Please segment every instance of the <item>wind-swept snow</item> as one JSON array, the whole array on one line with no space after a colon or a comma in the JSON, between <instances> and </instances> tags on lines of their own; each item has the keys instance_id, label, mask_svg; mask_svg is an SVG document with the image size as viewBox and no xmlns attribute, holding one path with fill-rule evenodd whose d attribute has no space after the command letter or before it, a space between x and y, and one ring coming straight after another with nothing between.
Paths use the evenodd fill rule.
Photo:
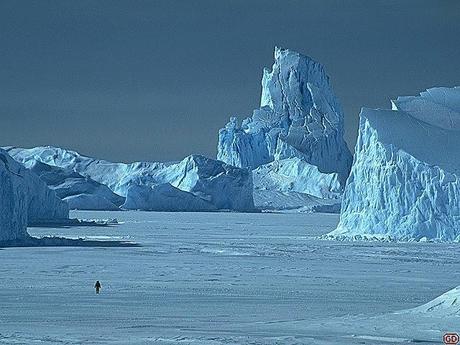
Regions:
<instances>
[{"instance_id":1,"label":"wind-swept snow","mask_svg":"<svg viewBox=\"0 0 460 345\"><path fill-rule=\"evenodd\" d=\"M451 317L460 317L460 286L457 287L445 293L431 301L418 307L408 310L408 312L413 313L417 313L429 315L446 318Z\"/></svg>"},{"instance_id":2,"label":"wind-swept snow","mask_svg":"<svg viewBox=\"0 0 460 345\"><path fill-rule=\"evenodd\" d=\"M363 109L360 116L359 138L356 146L355 159L345 190L340 221L337 229L330 234L334 238L388 238L400 240L421 240L460 241L460 93L458 88L450 89L440 88L428 90L417 97L404 97L392 102L394 111Z\"/></svg>"}]
</instances>

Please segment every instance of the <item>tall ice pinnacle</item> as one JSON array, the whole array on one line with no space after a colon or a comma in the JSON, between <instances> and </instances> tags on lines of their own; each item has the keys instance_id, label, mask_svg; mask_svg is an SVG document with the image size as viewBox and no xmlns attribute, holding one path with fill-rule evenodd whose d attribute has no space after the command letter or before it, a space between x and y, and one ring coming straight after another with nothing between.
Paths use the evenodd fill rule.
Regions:
<instances>
[{"instance_id":1,"label":"tall ice pinnacle","mask_svg":"<svg viewBox=\"0 0 460 345\"><path fill-rule=\"evenodd\" d=\"M262 92L260 108L253 111L253 116L245 119L240 126L236 118L231 118L230 122L219 132L218 159L235 166L255 168L275 160L297 157L315 166L323 173L337 173L343 183L349 172L352 161L352 156L343 138L344 124L344 116L340 105L332 90L329 80L321 64L308 57L286 49L275 48L275 61L271 71L264 69L262 81Z\"/></svg>"}]
</instances>

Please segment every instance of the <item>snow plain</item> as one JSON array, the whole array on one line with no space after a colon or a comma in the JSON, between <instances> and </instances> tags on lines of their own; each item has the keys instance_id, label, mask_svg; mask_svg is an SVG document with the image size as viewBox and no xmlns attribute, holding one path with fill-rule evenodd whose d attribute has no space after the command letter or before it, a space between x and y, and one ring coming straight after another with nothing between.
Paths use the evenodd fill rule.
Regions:
<instances>
[{"instance_id":1,"label":"snow plain","mask_svg":"<svg viewBox=\"0 0 460 345\"><path fill-rule=\"evenodd\" d=\"M436 243L343 242L318 240L317 236L326 234L337 226L338 214L289 214L108 212L75 211L70 216L81 218L118 218L120 225L108 227L29 228L33 236L55 235L104 240L125 240L138 242L140 247L85 247L5 248L0 251L0 344L350 344L441 343L443 331L460 331L460 318L433 317L425 313L407 311L397 312L424 304L458 285L460 278L459 245ZM102 282L102 294L95 295L93 286L96 279Z\"/></svg>"}]
</instances>

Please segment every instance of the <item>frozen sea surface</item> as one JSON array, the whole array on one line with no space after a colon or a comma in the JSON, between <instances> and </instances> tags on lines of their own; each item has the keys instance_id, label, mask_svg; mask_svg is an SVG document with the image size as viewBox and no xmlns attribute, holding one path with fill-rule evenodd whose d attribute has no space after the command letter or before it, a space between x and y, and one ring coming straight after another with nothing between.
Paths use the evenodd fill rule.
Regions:
<instances>
[{"instance_id":1,"label":"frozen sea surface","mask_svg":"<svg viewBox=\"0 0 460 345\"><path fill-rule=\"evenodd\" d=\"M329 344L382 344L408 342L441 342L441 333L454 322L450 320L435 322L393 312L425 303L459 284L460 278L460 246L451 244L419 243L350 243L316 240L315 237L329 232L337 225L338 215L328 214L166 213L130 212L88 212L78 211L71 216L82 218L117 218L122 224L110 227L34 228L28 230L35 236L54 235L105 240L128 240L138 242L142 246L125 248L107 247L7 248L0 250L0 344ZM96 296L93 287L96 279L102 282L102 293Z\"/></svg>"}]
</instances>

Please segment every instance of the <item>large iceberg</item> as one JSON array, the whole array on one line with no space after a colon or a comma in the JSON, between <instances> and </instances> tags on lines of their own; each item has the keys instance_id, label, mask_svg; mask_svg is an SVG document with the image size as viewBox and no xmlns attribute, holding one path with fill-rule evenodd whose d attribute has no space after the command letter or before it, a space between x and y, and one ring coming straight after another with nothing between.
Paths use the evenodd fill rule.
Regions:
<instances>
[{"instance_id":1,"label":"large iceberg","mask_svg":"<svg viewBox=\"0 0 460 345\"><path fill-rule=\"evenodd\" d=\"M54 222L68 219L68 208L65 202L58 198L54 191L50 190L36 175L10 157L5 151L0 149L0 241L22 240L28 237L27 230L27 225L32 225L37 223Z\"/></svg>"},{"instance_id":2,"label":"large iceberg","mask_svg":"<svg viewBox=\"0 0 460 345\"><path fill-rule=\"evenodd\" d=\"M262 94L259 109L254 110L252 116L243 120L241 125L234 116L227 125L219 131L218 151L217 158L229 164L240 167L248 167L253 170L255 203L258 208L286 208L312 209L313 205L322 205L321 200L333 199L332 204L338 204L341 195L352 163L352 156L343 138L344 124L344 116L339 102L335 96L323 66L311 58L292 51L275 48L275 61L271 70L264 69L262 81ZM269 201L270 197L277 198L276 202Z\"/></svg>"},{"instance_id":3,"label":"large iceberg","mask_svg":"<svg viewBox=\"0 0 460 345\"><path fill-rule=\"evenodd\" d=\"M365 238L378 239L456 241L460 240L460 88L432 88L415 97L401 97L393 102L393 110L382 110L362 109L360 116L359 134L352 171L346 185L342 206L342 211L338 228L329 235L335 238Z\"/></svg>"},{"instance_id":4,"label":"large iceberg","mask_svg":"<svg viewBox=\"0 0 460 345\"><path fill-rule=\"evenodd\" d=\"M27 208L26 191L23 174L25 169L23 168L5 153L4 151L0 150L0 241L22 240L28 237L27 230Z\"/></svg>"},{"instance_id":5,"label":"large iceberg","mask_svg":"<svg viewBox=\"0 0 460 345\"><path fill-rule=\"evenodd\" d=\"M8 152L18 161L27 165L32 165L39 162L52 166L73 171L81 175L108 187L112 192L125 198L129 196L126 206L130 208L139 208L143 205L148 209L155 209L159 198L165 197L165 203L171 203L170 198L171 193L175 192L177 196L184 196L191 202L189 210L196 210L197 205L206 205L206 209L222 209L242 211L253 211L254 207L252 192L253 188L251 172L246 169L232 166L225 163L198 155L192 155L176 163L138 162L128 164L122 163L113 163L84 156L72 151L48 146L29 149L13 148L8 148ZM163 184L169 184L179 190L190 194L177 193L176 189L165 194L165 189L156 187ZM131 198L135 195L141 196L145 200L134 203ZM138 188L130 190L132 186L149 187L144 189ZM146 197L146 191L154 195ZM202 199L202 203L192 196Z\"/></svg>"},{"instance_id":6,"label":"large iceberg","mask_svg":"<svg viewBox=\"0 0 460 345\"><path fill-rule=\"evenodd\" d=\"M337 173L340 181L344 183L348 175L352 160L351 154L343 138L344 124L344 116L340 105L332 90L329 80L322 65L311 58L292 51L275 48L275 61L271 71L264 69L262 81L262 95L259 109L254 110L253 115L239 124L236 118L232 118L225 128L219 130L218 154L216 158L234 166L255 168L275 160L297 157L310 164L316 166L321 173Z\"/></svg>"}]
</instances>

